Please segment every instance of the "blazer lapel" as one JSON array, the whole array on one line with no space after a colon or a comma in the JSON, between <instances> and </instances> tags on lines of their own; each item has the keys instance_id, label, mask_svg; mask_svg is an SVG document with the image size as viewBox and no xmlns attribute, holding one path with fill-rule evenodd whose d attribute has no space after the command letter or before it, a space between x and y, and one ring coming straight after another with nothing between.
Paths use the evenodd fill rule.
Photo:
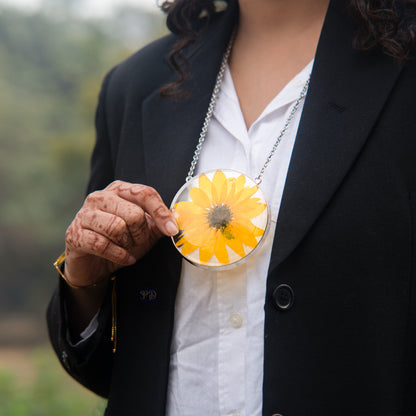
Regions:
<instances>
[{"instance_id":1,"label":"blazer lapel","mask_svg":"<svg viewBox=\"0 0 416 416\"><path fill-rule=\"evenodd\" d=\"M347 19L344 8L346 1L333 0L328 10L318 46L308 94L306 99L286 182L277 224L270 268L270 273L289 255L300 242L324 209L358 156L400 72L400 66L392 59L377 52L371 54L354 51L352 47L353 27Z\"/></svg>"},{"instance_id":2,"label":"blazer lapel","mask_svg":"<svg viewBox=\"0 0 416 416\"><path fill-rule=\"evenodd\" d=\"M175 194L184 183L189 169L202 127L223 55L236 22L237 14L237 6L232 2L228 7L226 11L214 17L214 21L205 28L203 33L197 41L184 53L190 64L189 69L192 77L182 86L185 91L190 92L190 96L184 99L175 99L162 98L156 90L143 103L143 138L146 163L145 169L147 178L147 183L157 189L167 204L171 202ZM172 78L166 82L174 81L176 76L172 68Z\"/></svg>"}]
</instances>

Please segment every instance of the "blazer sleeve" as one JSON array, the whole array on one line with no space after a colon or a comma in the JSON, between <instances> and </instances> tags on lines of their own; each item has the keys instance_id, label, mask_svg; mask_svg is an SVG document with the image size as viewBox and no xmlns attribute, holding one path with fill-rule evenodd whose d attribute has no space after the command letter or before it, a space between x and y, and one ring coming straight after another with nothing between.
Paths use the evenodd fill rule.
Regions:
<instances>
[{"instance_id":1,"label":"blazer sleeve","mask_svg":"<svg viewBox=\"0 0 416 416\"><path fill-rule=\"evenodd\" d=\"M103 305L98 316L98 328L88 339L76 346L71 345L67 340L68 326L66 316L65 302L66 284L60 277L58 286L54 293L47 310L47 319L50 341L64 369L75 379L86 387L102 397L108 397L111 375L111 371L113 358L111 336L112 311L111 304L111 284ZM108 86L114 69L107 74L104 80L99 97L95 120L96 130L96 142L91 161L91 173L87 191L89 193L105 187L112 181L114 176L112 152L107 130L106 107L106 98Z\"/></svg>"}]
</instances>

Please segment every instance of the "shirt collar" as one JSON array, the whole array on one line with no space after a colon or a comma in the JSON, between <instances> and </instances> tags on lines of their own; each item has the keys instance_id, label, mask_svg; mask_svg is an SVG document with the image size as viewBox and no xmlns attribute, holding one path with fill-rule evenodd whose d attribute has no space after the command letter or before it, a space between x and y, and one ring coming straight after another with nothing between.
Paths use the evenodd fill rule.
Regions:
<instances>
[{"instance_id":1,"label":"shirt collar","mask_svg":"<svg viewBox=\"0 0 416 416\"><path fill-rule=\"evenodd\" d=\"M250 131L247 130L243 115L241 109L237 93L235 88L229 67L227 64L225 71L220 93L216 103L214 112L214 116L219 123L233 136L244 144L249 138ZM314 59L306 65L304 69L295 76L275 97L265 108L257 119L250 128L251 131L254 127L267 117L271 116L274 112L284 108L296 101L312 70Z\"/></svg>"}]
</instances>

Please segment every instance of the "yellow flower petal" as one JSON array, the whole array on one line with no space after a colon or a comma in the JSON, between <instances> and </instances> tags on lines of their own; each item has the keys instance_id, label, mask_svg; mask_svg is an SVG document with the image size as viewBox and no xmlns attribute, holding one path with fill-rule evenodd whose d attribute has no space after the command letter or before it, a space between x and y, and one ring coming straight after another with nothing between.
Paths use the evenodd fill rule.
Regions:
<instances>
[{"instance_id":1,"label":"yellow flower petal","mask_svg":"<svg viewBox=\"0 0 416 416\"><path fill-rule=\"evenodd\" d=\"M201 214L201 210L198 206L196 213L192 210L188 209L180 209L176 211L177 216L176 219L178 226L179 230L186 230L187 233L192 232L193 229L196 229L197 233L203 227L208 227L208 224L205 215ZM180 215L177 214L180 213Z\"/></svg>"},{"instance_id":2,"label":"yellow flower petal","mask_svg":"<svg viewBox=\"0 0 416 416\"><path fill-rule=\"evenodd\" d=\"M221 233L218 233L219 235L216 241L214 253L219 262L223 264L228 264L229 262L229 258L228 253L226 247L225 240Z\"/></svg>"},{"instance_id":3,"label":"yellow flower petal","mask_svg":"<svg viewBox=\"0 0 416 416\"><path fill-rule=\"evenodd\" d=\"M224 203L226 201L228 194L230 182L227 180L222 183L220 191L220 203Z\"/></svg>"},{"instance_id":4,"label":"yellow flower petal","mask_svg":"<svg viewBox=\"0 0 416 416\"><path fill-rule=\"evenodd\" d=\"M232 181L229 181L228 186L228 193L223 203L229 207L230 207L236 204L237 201L238 203L238 198L236 198L236 191L237 187L235 181L236 180Z\"/></svg>"},{"instance_id":5,"label":"yellow flower petal","mask_svg":"<svg viewBox=\"0 0 416 416\"><path fill-rule=\"evenodd\" d=\"M246 227L245 225L237 222L233 223L231 227L230 227L237 240L241 241L244 245L251 247L255 247L257 244L257 240L251 228Z\"/></svg>"},{"instance_id":6,"label":"yellow flower petal","mask_svg":"<svg viewBox=\"0 0 416 416\"><path fill-rule=\"evenodd\" d=\"M190 190L190 196L193 202L200 207L204 209L206 209L210 207L211 206L211 202L207 195L204 191L197 187L192 187Z\"/></svg>"},{"instance_id":7,"label":"yellow flower petal","mask_svg":"<svg viewBox=\"0 0 416 416\"><path fill-rule=\"evenodd\" d=\"M205 264L209 262L209 261L212 257L214 253L214 247L204 247L206 248L201 247L199 250L199 258L201 262L201 263Z\"/></svg>"},{"instance_id":8,"label":"yellow flower petal","mask_svg":"<svg viewBox=\"0 0 416 416\"><path fill-rule=\"evenodd\" d=\"M252 234L256 237L262 236L264 234L265 230L256 226L249 220L243 218L239 218L238 220L233 221L233 226L237 224Z\"/></svg>"},{"instance_id":9,"label":"yellow flower petal","mask_svg":"<svg viewBox=\"0 0 416 416\"><path fill-rule=\"evenodd\" d=\"M245 253L243 245L241 241L234 236L234 238L230 239L226 239L226 244L235 252L241 257L245 257Z\"/></svg>"},{"instance_id":10,"label":"yellow flower petal","mask_svg":"<svg viewBox=\"0 0 416 416\"><path fill-rule=\"evenodd\" d=\"M255 186L251 187L245 187L242 191L241 196L240 194L240 199L243 200L250 198L259 190L258 186Z\"/></svg>"},{"instance_id":11,"label":"yellow flower petal","mask_svg":"<svg viewBox=\"0 0 416 416\"><path fill-rule=\"evenodd\" d=\"M174 210L178 216L198 216L203 215L205 211L194 203L190 201L183 201L175 204L174 209Z\"/></svg>"},{"instance_id":12,"label":"yellow flower petal","mask_svg":"<svg viewBox=\"0 0 416 416\"><path fill-rule=\"evenodd\" d=\"M212 181L212 203L215 204L220 204L222 203L224 198L222 200L221 197L223 191L223 187L225 186L226 191L227 181L225 174L221 171L217 170L214 175Z\"/></svg>"},{"instance_id":13,"label":"yellow flower petal","mask_svg":"<svg viewBox=\"0 0 416 416\"><path fill-rule=\"evenodd\" d=\"M236 187L237 191L241 191L244 187L246 180L246 179L245 175L240 175L236 180Z\"/></svg>"},{"instance_id":14,"label":"yellow flower petal","mask_svg":"<svg viewBox=\"0 0 416 416\"><path fill-rule=\"evenodd\" d=\"M252 198L239 202L233 209L233 213L236 217L240 215L244 215L246 217L250 218L254 218L261 214L265 210L267 205L263 203L257 202L258 198Z\"/></svg>"},{"instance_id":15,"label":"yellow flower petal","mask_svg":"<svg viewBox=\"0 0 416 416\"><path fill-rule=\"evenodd\" d=\"M236 198L237 202L241 202L250 198L259 190L258 186L255 186L251 187L246 187L242 189L241 188L237 194L236 193Z\"/></svg>"},{"instance_id":16,"label":"yellow flower petal","mask_svg":"<svg viewBox=\"0 0 416 416\"><path fill-rule=\"evenodd\" d=\"M210 200L212 199L212 192L211 187L212 189L212 184L210 180L206 175L207 174L201 174L199 177L198 184L199 182L199 187L203 190Z\"/></svg>"},{"instance_id":17,"label":"yellow flower petal","mask_svg":"<svg viewBox=\"0 0 416 416\"><path fill-rule=\"evenodd\" d=\"M188 255L197 249L199 247L189 244L190 243L185 243L182 248L181 252L183 256L187 256Z\"/></svg>"},{"instance_id":18,"label":"yellow flower petal","mask_svg":"<svg viewBox=\"0 0 416 416\"><path fill-rule=\"evenodd\" d=\"M216 231L206 226L204 227L197 227L187 230L186 238L189 243L198 247L214 247L216 235Z\"/></svg>"}]
</instances>

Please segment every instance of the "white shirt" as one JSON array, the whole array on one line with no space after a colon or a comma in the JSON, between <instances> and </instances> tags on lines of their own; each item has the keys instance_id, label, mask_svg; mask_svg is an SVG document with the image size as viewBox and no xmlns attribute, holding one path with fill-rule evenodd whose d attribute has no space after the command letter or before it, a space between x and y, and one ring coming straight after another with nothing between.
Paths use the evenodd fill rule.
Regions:
<instances>
[{"instance_id":1,"label":"white shirt","mask_svg":"<svg viewBox=\"0 0 416 416\"><path fill-rule=\"evenodd\" d=\"M214 272L196 267L183 260L181 279L176 300L174 329L171 353L167 416L232 416L261 416L262 409L264 308L266 281L276 222L288 169L303 106L302 102L274 157L266 170L261 187L270 206L272 225L265 243L260 250L246 262L230 270ZM197 173L218 168L226 168L238 170L253 178L258 175L312 69L313 60L272 100L248 131L242 113L229 69L225 73L220 93L197 167Z\"/></svg>"}]
</instances>

